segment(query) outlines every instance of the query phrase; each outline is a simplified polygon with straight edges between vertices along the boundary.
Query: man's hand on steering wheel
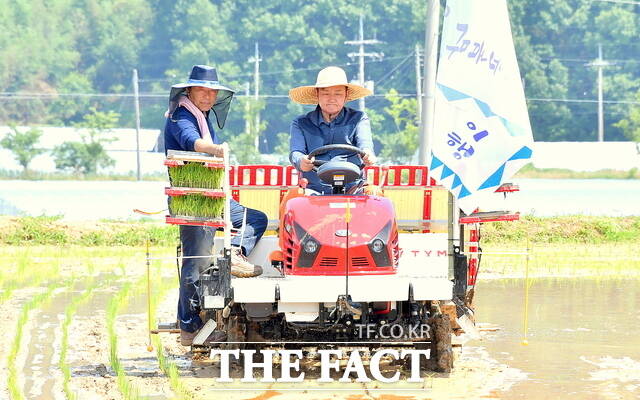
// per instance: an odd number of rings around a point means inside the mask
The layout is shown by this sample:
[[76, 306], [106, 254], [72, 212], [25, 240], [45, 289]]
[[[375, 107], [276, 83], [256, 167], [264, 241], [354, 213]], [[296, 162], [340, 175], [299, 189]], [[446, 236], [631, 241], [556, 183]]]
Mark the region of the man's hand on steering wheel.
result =
[[308, 172], [312, 170], [314, 166], [315, 157], [314, 157], [305, 156], [300, 159], [300, 170], [304, 172]]
[[365, 166], [372, 165], [377, 159], [371, 150], [363, 150], [355, 146], [344, 144], [332, 144], [319, 147], [311, 152], [307, 156], [302, 158], [300, 162], [300, 169], [304, 172], [303, 164], [311, 163], [315, 167], [319, 167], [328, 161], [322, 160], [315, 160], [315, 155], [323, 154], [331, 150], [341, 150], [348, 155], [352, 154], [356, 154], [360, 156]]
[[362, 159], [365, 165], [366, 166], [370, 166], [375, 164], [377, 160], [377, 158], [373, 152], [374, 151], [368, 150], [370, 149], [367, 149], [363, 150], [364, 154], [362, 155]]

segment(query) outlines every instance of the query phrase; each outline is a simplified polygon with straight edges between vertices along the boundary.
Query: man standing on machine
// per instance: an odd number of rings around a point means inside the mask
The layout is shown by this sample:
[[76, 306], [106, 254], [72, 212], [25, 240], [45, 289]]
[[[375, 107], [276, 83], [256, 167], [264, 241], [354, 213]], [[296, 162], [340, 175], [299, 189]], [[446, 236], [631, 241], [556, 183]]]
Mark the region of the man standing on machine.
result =
[[[215, 68], [197, 64], [192, 70], [189, 79], [186, 83], [173, 85], [171, 89], [164, 133], [165, 150], [177, 150], [202, 152], [221, 157], [226, 143], [221, 143], [212, 126], [209, 118], [212, 111], [215, 116], [218, 128], [223, 128], [234, 92], [219, 83]], [[194, 226], [180, 225], [180, 239], [184, 258], [182, 262], [178, 314], [181, 332], [181, 344], [189, 347], [203, 324], [199, 314], [200, 308], [198, 290], [201, 272], [211, 264], [211, 259], [203, 256], [211, 256], [216, 228], [201, 226]], [[265, 231], [268, 221], [266, 215], [260, 211], [244, 207], [232, 199], [230, 207], [230, 214], [233, 227], [238, 229], [242, 227], [246, 210], [246, 221], [242, 235], [236, 235], [231, 242], [233, 248], [231, 254], [231, 275], [241, 278], [257, 276], [262, 273], [262, 268], [249, 262], [246, 257], [252, 250]], [[222, 331], [214, 331], [207, 341], [223, 341], [227, 338]]]

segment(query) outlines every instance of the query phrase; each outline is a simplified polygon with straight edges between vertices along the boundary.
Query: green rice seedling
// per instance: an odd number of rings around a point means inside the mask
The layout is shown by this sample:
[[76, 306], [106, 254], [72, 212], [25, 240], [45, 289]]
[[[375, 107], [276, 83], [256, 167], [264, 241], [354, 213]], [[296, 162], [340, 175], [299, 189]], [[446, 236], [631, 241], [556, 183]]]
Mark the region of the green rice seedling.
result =
[[27, 287], [35, 287], [40, 286], [43, 281], [57, 278], [59, 274], [59, 263], [48, 260], [37, 259], [25, 251], [17, 256], [17, 267], [10, 278], [2, 283], [2, 290], [0, 293], [0, 303], [2, 303], [11, 297], [11, 296], [16, 289], [21, 289]]
[[[638, 257], [638, 245], [626, 243], [619, 244], [601, 243], [580, 244], [576, 243], [555, 243], [535, 246], [530, 251], [530, 273], [534, 276], [598, 276], [603, 277], [640, 276], [640, 257]], [[506, 275], [523, 275], [525, 268], [525, 254], [499, 254], [503, 252], [525, 252], [523, 247], [517, 248], [503, 247], [494, 244], [485, 246], [480, 269], [482, 271]]]
[[[165, 356], [161, 339], [158, 335], [153, 335], [152, 342], [156, 350], [156, 354], [158, 361], [158, 365], [165, 375], [169, 379], [169, 383], [172, 389], [177, 395], [179, 399], [191, 399], [195, 396], [184, 386], [180, 380], [180, 374], [176, 365], [169, 359]], [[156, 311], [159, 299], [162, 299], [169, 290], [175, 287], [175, 284], [173, 280], [165, 280], [161, 282], [156, 278], [154, 285], [157, 288], [152, 298], [151, 309], [151, 321], [155, 320]]]
[[224, 205], [224, 198], [213, 198], [198, 194], [190, 194], [188, 195], [172, 197], [170, 204], [170, 210], [172, 215], [177, 215], [208, 218], [221, 218]]
[[181, 187], [197, 188], [216, 189], [221, 187], [222, 179], [224, 175], [224, 170], [219, 168], [213, 169], [205, 167], [202, 163], [191, 162], [181, 166], [168, 168], [170, 180], [172, 186]]
[[110, 363], [112, 368], [116, 374], [116, 379], [118, 387], [124, 399], [141, 399], [138, 388], [127, 379], [126, 374], [118, 356], [118, 340], [115, 325], [116, 318], [119, 310], [125, 306], [128, 302], [132, 289], [140, 288], [147, 279], [144, 275], [134, 283], [127, 282], [110, 301], [107, 310], [107, 322], [106, 324], [109, 337], [110, 347]]

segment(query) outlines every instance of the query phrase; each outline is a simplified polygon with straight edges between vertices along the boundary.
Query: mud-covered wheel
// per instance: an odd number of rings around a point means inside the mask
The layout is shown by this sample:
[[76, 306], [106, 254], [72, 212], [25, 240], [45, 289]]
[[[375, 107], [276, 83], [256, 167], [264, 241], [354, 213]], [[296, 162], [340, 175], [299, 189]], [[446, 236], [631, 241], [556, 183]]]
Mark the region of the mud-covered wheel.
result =
[[452, 330], [449, 315], [445, 314], [437, 314], [432, 319], [432, 330], [434, 337], [431, 350], [432, 356], [436, 363], [436, 370], [440, 372], [451, 372], [453, 365], [453, 354], [451, 338]]
[[243, 349], [245, 345], [237, 342], [246, 342], [246, 322], [244, 316], [238, 315], [230, 315], [225, 325], [225, 330], [227, 334], [227, 342], [226, 347], [230, 349]]

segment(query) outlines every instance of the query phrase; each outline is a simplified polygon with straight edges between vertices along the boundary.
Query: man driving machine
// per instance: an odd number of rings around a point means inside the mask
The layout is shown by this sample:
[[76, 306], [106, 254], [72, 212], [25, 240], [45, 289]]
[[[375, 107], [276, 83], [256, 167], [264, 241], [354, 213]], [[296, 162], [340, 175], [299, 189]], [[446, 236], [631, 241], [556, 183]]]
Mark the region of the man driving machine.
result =
[[[290, 128], [290, 161], [308, 182], [307, 188], [319, 194], [333, 194], [332, 186], [322, 182], [313, 168], [325, 161], [339, 159], [350, 162], [361, 168], [376, 163], [369, 119], [365, 112], [345, 107], [345, 103], [370, 95], [371, 91], [356, 84], [348, 83], [345, 71], [339, 67], [329, 66], [318, 73], [315, 85], [295, 87], [289, 91], [289, 97], [297, 103], [318, 105], [315, 110], [297, 117], [292, 122]], [[330, 146], [334, 149], [314, 155], [314, 150], [328, 145], [346, 145], [355, 146], [360, 151], [345, 150], [345, 146]], [[361, 184], [361, 180], [352, 184], [351, 186]]]

